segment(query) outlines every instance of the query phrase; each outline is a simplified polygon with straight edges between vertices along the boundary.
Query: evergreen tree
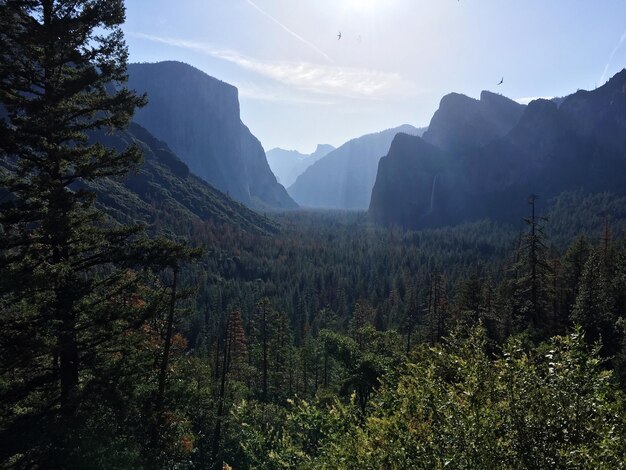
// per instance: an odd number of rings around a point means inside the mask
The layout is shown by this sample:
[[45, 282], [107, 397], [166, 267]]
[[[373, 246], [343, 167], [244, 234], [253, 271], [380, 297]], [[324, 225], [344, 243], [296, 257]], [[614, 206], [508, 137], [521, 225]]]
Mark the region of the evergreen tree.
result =
[[260, 389], [257, 393], [262, 402], [279, 401], [285, 396], [285, 386], [287, 382], [290, 347], [292, 343], [291, 332], [286, 314], [276, 309], [267, 298], [263, 298], [257, 304], [252, 321], [254, 343], [251, 352], [260, 375]]
[[458, 315], [458, 320], [462, 325], [473, 329], [483, 318], [483, 287], [482, 282], [476, 273], [472, 273], [468, 279], [462, 282], [460, 287], [457, 301]]
[[626, 318], [626, 238], [623, 243], [622, 248], [618, 256], [616, 271], [615, 275], [613, 279], [614, 291], [616, 294], [616, 305], [615, 305], [617, 314], [621, 317]]
[[415, 341], [414, 334], [417, 323], [419, 308], [419, 293], [417, 283], [409, 289], [408, 300], [406, 303], [406, 316], [405, 320], [406, 342], [406, 354], [409, 354]]
[[603, 346], [602, 351], [605, 355], [612, 354], [618, 346], [616, 318], [614, 312], [614, 299], [612, 295], [612, 288], [610, 280], [606, 276], [603, 266], [603, 254], [601, 249], [593, 249], [590, 254], [583, 271], [580, 282], [579, 291], [571, 316], [572, 322], [581, 325], [585, 332], [585, 338], [590, 342], [602, 341]]
[[151, 467], [164, 466], [167, 461], [165, 440], [166, 408], [167, 389], [173, 358], [173, 351], [177, 339], [175, 331], [180, 314], [177, 310], [177, 304], [180, 299], [185, 297], [186, 293], [180, 291], [180, 278], [181, 264], [192, 260], [200, 255], [201, 251], [197, 249], [190, 249], [167, 240], [158, 239], [144, 244], [142, 256], [146, 258], [144, 263], [156, 269], [171, 271], [171, 281], [165, 291], [165, 301], [166, 307], [163, 315], [158, 315], [155, 324], [155, 329], [160, 332], [159, 336], [162, 342], [160, 357], [155, 361], [158, 365], [157, 372], [157, 386], [153, 401], [153, 409], [152, 422], [147, 459]]
[[129, 329], [136, 329], [150, 312], [140, 300], [141, 276], [132, 275], [128, 269], [142, 264], [142, 249], [132, 242], [140, 227], [113, 226], [95, 206], [95, 194], [88, 185], [103, 178], [123, 176], [140, 163], [141, 153], [135, 145], [123, 150], [107, 148], [89, 138], [98, 132], [114, 132], [127, 126], [136, 108], [145, 104], [145, 98], [125, 89], [127, 52], [121, 28], [125, 15], [123, 0], [7, 0], [0, 3], [0, 107], [6, 114], [0, 121], [0, 146], [2, 153], [0, 184], [7, 193], [0, 209], [2, 236], [0, 243], [0, 307], [2, 311], [0, 329], [0, 383], [2, 460], [45, 463], [49, 467], [84, 465], [77, 441], [81, 421], [92, 417], [88, 406], [99, 406], [103, 400], [106, 369], [117, 343]]
[[449, 325], [449, 318], [447, 292], [447, 279], [445, 275], [438, 275], [432, 277], [430, 288], [428, 295], [428, 300], [426, 312], [427, 332], [429, 342], [433, 345], [439, 342], [446, 333]]
[[521, 237], [517, 262], [514, 267], [516, 278], [514, 282], [515, 317], [513, 321], [517, 323], [517, 328], [523, 329], [531, 327], [538, 332], [542, 332], [550, 325], [551, 307], [551, 291], [549, 253], [543, 226], [544, 218], [536, 215], [536, 207], [537, 195], [531, 195], [528, 202], [531, 207], [531, 216], [523, 220], [528, 227], [528, 232]]
[[374, 312], [366, 300], [358, 300], [355, 305], [349, 327], [352, 338], [355, 340], [359, 350], [364, 350], [366, 345], [364, 344], [365, 338], [363, 332], [365, 327], [371, 323]]
[[215, 427], [213, 434], [212, 453], [212, 468], [222, 469], [222, 458], [220, 458], [222, 450], [222, 430], [224, 426], [226, 411], [226, 396], [229, 378], [234, 365], [237, 373], [241, 364], [241, 360], [246, 351], [245, 334], [241, 317], [241, 312], [238, 310], [233, 310], [227, 318], [223, 330], [221, 342], [218, 342], [218, 349], [221, 349], [221, 368], [218, 363], [216, 373], [219, 373], [219, 378], [217, 397], [217, 405]]
[[582, 234], [570, 245], [563, 258], [562, 264], [564, 297], [562, 305], [564, 320], [568, 321], [575, 304], [579, 291], [580, 282], [591, 248], [588, 238]]

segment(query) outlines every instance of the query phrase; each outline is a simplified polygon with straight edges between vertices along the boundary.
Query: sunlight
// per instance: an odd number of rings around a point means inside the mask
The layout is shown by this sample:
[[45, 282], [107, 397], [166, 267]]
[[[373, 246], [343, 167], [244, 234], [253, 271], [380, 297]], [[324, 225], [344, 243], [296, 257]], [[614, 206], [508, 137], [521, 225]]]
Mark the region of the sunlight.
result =
[[343, 0], [342, 4], [343, 3], [352, 10], [354, 11], [370, 13], [376, 12], [381, 6], [386, 3], [384, 0]]

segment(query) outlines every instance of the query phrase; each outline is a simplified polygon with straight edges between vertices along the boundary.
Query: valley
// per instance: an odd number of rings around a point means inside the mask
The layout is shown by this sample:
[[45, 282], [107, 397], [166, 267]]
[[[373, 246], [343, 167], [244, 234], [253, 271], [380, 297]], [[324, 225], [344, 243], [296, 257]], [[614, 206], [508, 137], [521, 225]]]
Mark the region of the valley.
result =
[[[505, 91], [522, 89], [511, 76], [492, 83], [500, 93], [485, 90], [473, 55], [480, 51], [481, 67], [494, 66], [481, 38], [492, 38], [510, 22], [549, 40], [535, 54], [539, 66], [527, 62], [528, 46], [515, 51], [530, 75], [519, 74], [518, 82], [553, 84], [543, 72], [556, 33], [509, 17], [520, 5], [466, 7], [467, 2], [429, 3], [429, 25], [415, 26], [421, 8], [404, 0], [328, 4], [298, 3], [311, 19], [289, 4], [270, 12], [273, 1], [224, 2], [201, 7], [155, 1], [149, 10], [132, 1], [35, 0], [0, 3], [0, 467], [22, 469], [469, 469], [626, 468], [626, 69], [608, 75], [625, 39], [614, 50], [599, 86], [574, 89], [587, 75], [550, 69], [559, 79], [560, 98], [510, 99]], [[382, 36], [373, 12], [400, 28]], [[500, 20], [486, 29], [469, 19], [489, 14]], [[448, 24], [465, 31], [463, 51], [448, 40], [457, 33]], [[335, 30], [339, 17], [370, 28]], [[382, 53], [364, 31], [395, 45]], [[329, 37], [308, 41], [312, 20]], [[613, 24], [614, 15], [588, 13], [599, 23]], [[555, 6], [533, 6], [548, 19]], [[453, 73], [465, 63], [461, 80]], [[303, 34], [282, 22], [299, 24]]]

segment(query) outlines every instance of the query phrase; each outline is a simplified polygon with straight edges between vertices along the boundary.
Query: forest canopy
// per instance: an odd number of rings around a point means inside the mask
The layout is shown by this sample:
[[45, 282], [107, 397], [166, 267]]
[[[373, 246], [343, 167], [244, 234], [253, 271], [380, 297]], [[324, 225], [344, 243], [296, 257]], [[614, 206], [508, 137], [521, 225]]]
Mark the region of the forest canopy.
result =
[[121, 27], [126, 18], [123, 0], [8, 0], [0, 2], [0, 464], [4, 468], [347, 468], [626, 468], [626, 251], [625, 198], [613, 193], [568, 192], [546, 202], [535, 196], [516, 202], [529, 213], [517, 226], [487, 219], [455, 226], [415, 231], [372, 225], [361, 212], [301, 211], [260, 216], [198, 181], [173, 153], [132, 123], [134, 113], [150, 99], [126, 87], [128, 54]]

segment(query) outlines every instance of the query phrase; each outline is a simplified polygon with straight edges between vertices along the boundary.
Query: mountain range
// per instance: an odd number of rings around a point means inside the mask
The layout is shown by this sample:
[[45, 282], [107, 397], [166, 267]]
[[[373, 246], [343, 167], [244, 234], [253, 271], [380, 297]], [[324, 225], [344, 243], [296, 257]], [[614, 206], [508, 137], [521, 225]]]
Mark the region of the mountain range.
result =
[[471, 148], [478, 148], [493, 140], [505, 136], [520, 120], [524, 111], [524, 106], [503, 96], [486, 91], [482, 91], [479, 101], [461, 94], [453, 93], [447, 95], [441, 100], [439, 108], [435, 113], [423, 137], [425, 141], [445, 151], [454, 152], [466, 151]]
[[425, 131], [409, 125], [404, 125], [399, 127], [364, 136], [351, 140], [333, 151], [306, 169], [288, 189], [289, 193], [298, 204], [304, 207], [351, 210], [366, 210], [369, 205], [372, 188], [375, 182], [379, 159], [387, 154], [390, 145], [396, 134], [401, 133], [420, 135]]
[[158, 139], [167, 143], [170, 149], [185, 162], [193, 173], [239, 202], [258, 210], [283, 209], [293, 209], [298, 206], [290, 197], [283, 186], [278, 183], [267, 162], [264, 150], [260, 142], [241, 121], [237, 88], [218, 80], [191, 66], [180, 62], [170, 62], [131, 64], [128, 68], [128, 87], [140, 93], [147, 93], [149, 104], [136, 112], [134, 120]]
[[456, 223], [486, 217], [506, 221], [518, 221], [527, 210], [526, 199], [530, 194], [537, 194], [543, 199], [550, 199], [565, 191], [582, 190], [590, 193], [608, 191], [624, 194], [626, 190], [626, 70], [622, 70], [602, 87], [592, 91], [579, 91], [561, 100], [535, 100], [525, 108], [504, 97], [484, 92], [479, 102], [463, 95], [453, 94], [445, 96], [423, 139], [415, 136], [397, 135], [386, 157], [381, 159], [369, 209], [369, 217], [378, 223], [413, 228]]
[[322, 158], [335, 149], [332, 145], [324, 144], [320, 144], [312, 154], [303, 154], [295, 150], [286, 150], [279, 148], [275, 148], [266, 152], [267, 161], [274, 174], [277, 178], [278, 182], [287, 187], [294, 183], [299, 175], [303, 173], [307, 168]]

